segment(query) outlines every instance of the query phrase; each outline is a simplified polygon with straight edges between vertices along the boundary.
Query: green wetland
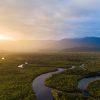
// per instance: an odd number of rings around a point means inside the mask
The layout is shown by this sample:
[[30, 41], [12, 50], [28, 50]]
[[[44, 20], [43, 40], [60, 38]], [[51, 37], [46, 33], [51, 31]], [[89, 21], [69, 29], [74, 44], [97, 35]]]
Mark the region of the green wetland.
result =
[[[0, 96], [0, 100], [36, 100], [36, 96], [33, 90], [32, 89], [32, 81], [38, 76], [43, 73], [49, 72], [56, 69], [57, 68], [66, 68], [67, 70], [58, 74], [56, 74], [46, 79], [45, 84], [47, 86], [52, 88], [52, 95], [54, 96], [55, 100], [100, 100], [100, 87], [99, 85], [100, 81], [99, 79], [88, 84], [88, 87], [85, 89], [92, 95], [88, 96], [84, 96], [78, 86], [78, 81], [85, 77], [99, 76], [100, 74], [100, 73], [96, 73], [100, 71], [100, 53], [93, 52], [93, 53], [84, 52], [78, 53], [72, 53], [68, 52], [70, 53], [53, 53], [45, 54], [47, 53], [35, 54], [0, 54]], [[23, 67], [24, 68], [18, 68], [18, 65], [24, 64]], [[2, 59], [3, 56], [6, 59]], [[26, 61], [29, 64], [25, 64]]]

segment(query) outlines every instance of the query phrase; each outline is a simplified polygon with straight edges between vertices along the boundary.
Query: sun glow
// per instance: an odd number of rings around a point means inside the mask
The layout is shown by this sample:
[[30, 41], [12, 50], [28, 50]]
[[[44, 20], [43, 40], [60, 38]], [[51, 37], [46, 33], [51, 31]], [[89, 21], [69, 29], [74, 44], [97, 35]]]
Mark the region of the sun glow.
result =
[[0, 40], [12, 40], [13, 38], [9, 36], [4, 35], [0, 35]]

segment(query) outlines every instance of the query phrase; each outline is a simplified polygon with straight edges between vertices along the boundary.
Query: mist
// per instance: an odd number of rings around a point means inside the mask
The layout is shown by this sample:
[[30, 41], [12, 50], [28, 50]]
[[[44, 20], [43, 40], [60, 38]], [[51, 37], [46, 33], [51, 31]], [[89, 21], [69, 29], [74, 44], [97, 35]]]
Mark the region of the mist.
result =
[[0, 51], [9, 52], [30, 52], [28, 53], [33, 52], [41, 52], [48, 51], [57, 50], [57, 41], [53, 40], [20, 40], [12, 41], [8, 40], [10, 41], [0, 41]]
[[85, 37], [83, 38], [71, 38], [67, 39], [69, 38], [65, 39], [67, 38], [60, 40], [10, 40], [0, 41], [0, 51], [7, 52], [19, 52], [24, 53], [39, 52], [48, 52], [63, 51], [74, 51], [76, 50], [81, 51], [85, 50], [83, 51], [100, 51], [100, 37]]

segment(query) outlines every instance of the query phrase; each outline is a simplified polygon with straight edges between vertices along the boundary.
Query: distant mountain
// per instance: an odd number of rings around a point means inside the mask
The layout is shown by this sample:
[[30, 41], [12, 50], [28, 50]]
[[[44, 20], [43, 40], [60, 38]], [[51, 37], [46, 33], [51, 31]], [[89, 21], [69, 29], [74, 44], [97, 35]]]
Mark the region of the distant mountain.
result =
[[100, 51], [100, 47], [84, 47], [80, 46], [82, 47], [77, 47], [66, 49], [62, 50], [66, 52], [71, 52], [69, 51], [74, 52], [89, 52], [87, 51], [95, 52], [99, 52]]
[[100, 38], [96, 37], [84, 37], [86, 38], [82, 38], [68, 39], [64, 39], [60, 41], [62, 44], [69, 44], [76, 47], [77, 46], [100, 46]]
[[[64, 51], [100, 51], [100, 38], [98, 37], [84, 37], [86, 38], [82, 38], [68, 39], [64, 39], [59, 42], [65, 47]], [[68, 45], [69, 45], [69, 46], [68, 47]]]
[[100, 38], [98, 37], [85, 37], [83, 38], [79, 38], [67, 39], [57, 40], [59, 41], [55, 40], [25, 40], [9, 41], [0, 41], [0, 51], [20, 52], [38, 52], [36, 51], [41, 52], [46, 52], [61, 51], [100, 51]]

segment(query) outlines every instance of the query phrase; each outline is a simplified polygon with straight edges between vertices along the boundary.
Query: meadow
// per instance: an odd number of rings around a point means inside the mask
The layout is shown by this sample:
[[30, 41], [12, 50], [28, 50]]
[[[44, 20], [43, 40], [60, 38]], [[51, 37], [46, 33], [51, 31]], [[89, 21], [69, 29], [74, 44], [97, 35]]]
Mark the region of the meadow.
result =
[[[76, 81], [80, 79], [83, 76], [90, 73], [94, 76], [95, 72], [100, 70], [100, 53], [72, 53], [68, 52], [70, 53], [53, 53], [27, 54], [15, 54], [7, 53], [9, 54], [3, 53], [5, 54], [0, 54], [0, 95], [0, 100], [36, 100], [36, 97], [32, 89], [32, 82], [35, 77], [43, 73], [53, 70], [58, 67], [63, 67], [68, 69], [69, 68], [73, 66], [76, 66], [75, 70], [71, 70], [71, 69], [62, 73], [55, 75], [46, 80], [47, 84], [45, 84], [56, 89], [64, 91], [72, 91], [76, 92], [76, 93], [75, 94], [69, 93], [68, 94], [58, 93], [57, 91], [53, 91], [53, 94], [55, 98], [58, 98], [55, 100], [67, 100], [64, 98], [69, 98], [76, 97], [76, 100], [83, 100], [77, 98], [85, 98], [79, 93], [77, 94], [77, 91], [79, 91], [79, 89], [77, 87]], [[28, 64], [24, 65], [24, 68], [18, 68], [18, 65], [23, 64], [26, 62], [28, 62]], [[84, 64], [86, 69], [86, 70], [81, 69], [79, 66], [81, 65]], [[6, 59], [2, 59], [3, 56]], [[72, 99], [67, 99], [70, 100], [74, 100]], [[90, 99], [92, 100], [94, 98]], [[60, 97], [58, 96], [61, 95]]]

